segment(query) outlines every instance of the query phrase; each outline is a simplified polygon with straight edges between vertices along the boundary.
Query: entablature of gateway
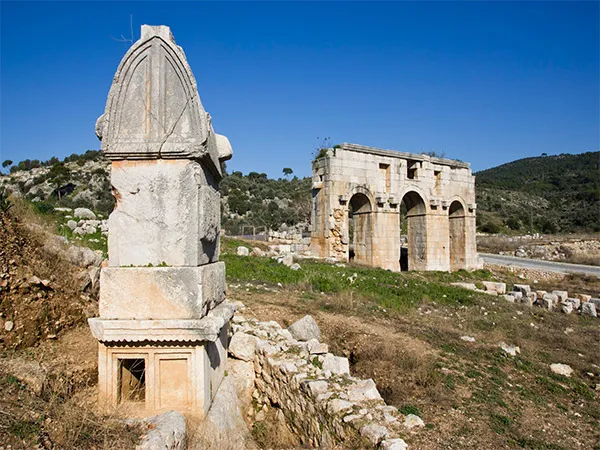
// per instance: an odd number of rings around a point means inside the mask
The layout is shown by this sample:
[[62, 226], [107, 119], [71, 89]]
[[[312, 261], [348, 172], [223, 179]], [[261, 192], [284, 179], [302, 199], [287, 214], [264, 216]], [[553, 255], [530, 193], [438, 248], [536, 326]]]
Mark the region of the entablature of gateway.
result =
[[[475, 178], [471, 172], [469, 164], [461, 161], [345, 143], [325, 151], [312, 164], [313, 198], [311, 250], [320, 256], [344, 260], [354, 259], [358, 263], [394, 270], [447, 270], [472, 269], [480, 267], [475, 241]], [[402, 220], [406, 220], [407, 254], [402, 262], [401, 231]]]

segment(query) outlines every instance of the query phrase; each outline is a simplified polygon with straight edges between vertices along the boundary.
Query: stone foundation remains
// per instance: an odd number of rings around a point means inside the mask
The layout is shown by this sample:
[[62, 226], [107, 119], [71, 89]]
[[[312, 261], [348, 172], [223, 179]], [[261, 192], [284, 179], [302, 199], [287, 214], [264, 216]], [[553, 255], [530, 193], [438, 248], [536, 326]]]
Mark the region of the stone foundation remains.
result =
[[[321, 257], [347, 261], [351, 259], [358, 263], [394, 271], [407, 270], [438, 270], [442, 271], [481, 268], [481, 263], [476, 252], [475, 181], [468, 163], [452, 160], [343, 143], [314, 160], [312, 165], [313, 197], [311, 251]], [[402, 208], [406, 215], [407, 245], [403, 250], [401, 242]]]
[[350, 375], [348, 359], [328, 353], [328, 345], [318, 341], [319, 329], [309, 315], [284, 330], [277, 322], [260, 322], [255, 319], [247, 319], [238, 313], [233, 320], [230, 353], [233, 357], [253, 365], [254, 390], [252, 395], [256, 404], [252, 408], [254, 421], [264, 420], [265, 411], [274, 408], [277, 412], [274, 417], [280, 417], [304, 445], [321, 448], [334, 448], [338, 444], [359, 438], [363, 439], [363, 448], [376, 448], [392, 450], [404, 450], [408, 447], [401, 437], [414, 428], [426, 425], [418, 416], [411, 415], [403, 416], [396, 407], [386, 405], [381, 397], [373, 380], [358, 379]]
[[168, 27], [143, 25], [140, 38], [129, 50], [119, 65], [109, 93], [105, 113], [97, 120], [96, 131], [102, 142], [102, 152], [111, 162], [111, 180], [116, 206], [109, 218], [108, 266], [102, 268], [99, 312], [100, 318], [88, 319], [92, 333], [99, 342], [99, 400], [107, 408], [128, 405], [133, 414], [145, 416], [172, 409], [204, 415], [208, 410], [224, 375], [227, 352], [228, 323], [234, 312], [233, 306], [225, 300], [225, 267], [219, 260], [220, 197], [217, 184], [222, 177], [221, 163], [232, 156], [228, 139], [213, 132], [210, 116], [202, 107], [193, 75], [181, 48], [177, 46]]

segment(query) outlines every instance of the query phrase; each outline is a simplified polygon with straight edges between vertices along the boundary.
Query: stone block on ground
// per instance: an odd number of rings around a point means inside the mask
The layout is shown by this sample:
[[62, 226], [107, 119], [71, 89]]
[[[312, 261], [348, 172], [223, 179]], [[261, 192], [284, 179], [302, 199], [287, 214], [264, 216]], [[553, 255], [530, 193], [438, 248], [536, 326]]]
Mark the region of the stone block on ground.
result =
[[590, 302], [585, 302], [581, 304], [581, 315], [585, 315], [595, 317], [597, 317], [597, 314], [596, 305]]
[[136, 448], [136, 450], [182, 450], [186, 448], [186, 423], [185, 418], [181, 413], [174, 411], [170, 411], [165, 413], [145, 419], [142, 422], [147, 424], [150, 431], [143, 437], [141, 442]]
[[312, 316], [307, 315], [292, 324], [288, 329], [294, 338], [301, 341], [308, 341], [311, 339], [315, 339], [320, 340], [320, 329], [315, 321]]
[[417, 427], [421, 427], [425, 426], [425, 424], [423, 420], [418, 416], [414, 414], [408, 414], [405, 419], [404, 422], [404, 426], [409, 429], [412, 429]]
[[513, 288], [514, 292], [515, 291], [521, 292], [525, 297], [530, 291], [531, 293], [531, 289], [529, 285], [521, 284], [515, 284]]
[[229, 343], [229, 352], [231, 356], [237, 359], [245, 361], [253, 361], [255, 355], [256, 349], [256, 338], [248, 333], [238, 332], [233, 335]]
[[236, 332], [231, 338], [229, 342], [229, 354], [235, 358], [244, 361], [253, 361], [256, 350], [256, 338], [252, 335], [240, 332]]
[[324, 343], [320, 343], [317, 339], [311, 339], [307, 342], [308, 346], [308, 350], [310, 354], [324, 354], [328, 353], [328, 345]]
[[96, 219], [96, 215], [94, 212], [87, 208], [76, 208], [74, 211], [74, 216], [75, 218], [84, 219]]
[[382, 400], [381, 396], [378, 391], [375, 382], [371, 379], [367, 379], [365, 380], [361, 380], [349, 386], [346, 391], [349, 401], [358, 402], [368, 400]]
[[573, 303], [565, 301], [560, 303], [560, 308], [561, 312], [567, 314], [571, 314], [573, 311]]
[[472, 290], [473, 291], [477, 291], [478, 289], [475, 284], [471, 283], [459, 282], [454, 282], [450, 284], [453, 286], [460, 287], [464, 289]]
[[554, 290], [552, 293], [556, 295], [561, 302], [566, 300], [568, 297], [568, 293], [567, 291], [559, 290]]
[[335, 356], [329, 353], [325, 355], [323, 360], [322, 367], [323, 371], [328, 371], [333, 374], [340, 375], [350, 375], [349, 366], [349, 362], [347, 358], [343, 357]]
[[515, 302], [520, 302], [521, 300], [525, 295], [522, 291], [513, 291], [508, 294], [511, 295], [514, 297]]
[[558, 301], [558, 297], [556, 294], [552, 293], [546, 293], [538, 303], [545, 309], [549, 310], [553, 310], [556, 305], [557, 305]]
[[580, 299], [581, 302], [586, 302], [590, 300], [591, 299], [591, 295], [578, 293], [579, 294], [575, 294], [575, 297], [579, 299]]
[[569, 377], [573, 374], [573, 370], [569, 365], [560, 363], [554, 363], [556, 364], [551, 364], [550, 367], [551, 371], [557, 374], [567, 376], [565, 377]]
[[486, 291], [494, 292], [499, 295], [507, 293], [506, 292], [506, 283], [487, 281], [483, 281], [482, 283]]
[[408, 449], [408, 445], [403, 439], [399, 438], [395, 438], [393, 439], [387, 439], [383, 440], [380, 444], [379, 449], [384, 450], [406, 450]]
[[244, 246], [238, 246], [236, 251], [238, 256], [249, 256], [249, 252], [250, 253], [248, 248]]
[[581, 304], [581, 300], [578, 298], [567, 298], [567, 302], [572, 303], [575, 310], [577, 310], [579, 309]]
[[288, 267], [290, 267], [294, 264], [293, 257], [292, 255], [288, 253], [283, 256], [278, 258], [278, 262]]
[[383, 439], [389, 435], [389, 430], [383, 426], [374, 424], [364, 425], [360, 430], [360, 435], [368, 439], [373, 445], [378, 445]]

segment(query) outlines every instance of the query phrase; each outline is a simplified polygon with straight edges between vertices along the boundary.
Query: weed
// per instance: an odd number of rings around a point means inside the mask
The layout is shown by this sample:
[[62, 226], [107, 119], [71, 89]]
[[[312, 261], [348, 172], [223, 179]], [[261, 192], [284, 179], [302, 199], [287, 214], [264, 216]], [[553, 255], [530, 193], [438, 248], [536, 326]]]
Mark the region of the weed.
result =
[[323, 364], [322, 363], [316, 355], [311, 361], [311, 363], [313, 366], [318, 368], [321, 369], [323, 368]]
[[511, 419], [505, 416], [497, 414], [492, 413], [490, 416], [490, 425], [492, 430], [499, 434], [504, 434], [510, 427], [512, 423]]
[[421, 416], [421, 411], [416, 406], [410, 405], [404, 405], [398, 410], [403, 414], [407, 415], [409, 414], [413, 414], [419, 416]]

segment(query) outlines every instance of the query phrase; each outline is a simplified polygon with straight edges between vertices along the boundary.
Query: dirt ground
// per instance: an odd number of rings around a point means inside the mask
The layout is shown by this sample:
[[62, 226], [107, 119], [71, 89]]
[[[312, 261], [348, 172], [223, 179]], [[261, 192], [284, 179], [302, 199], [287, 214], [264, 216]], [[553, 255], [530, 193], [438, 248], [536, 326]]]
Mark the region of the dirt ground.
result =
[[[553, 449], [598, 448], [600, 432], [600, 404], [599, 400], [600, 378], [600, 327], [596, 319], [565, 315], [508, 303], [503, 299], [482, 295], [475, 305], [455, 308], [438, 306], [433, 302], [411, 312], [396, 313], [344, 296], [310, 295], [300, 291], [246, 283], [230, 289], [230, 298], [246, 303], [248, 309], [244, 314], [264, 321], [275, 320], [286, 326], [306, 314], [312, 314], [321, 328], [323, 341], [329, 343], [331, 352], [349, 357], [352, 373], [361, 377], [374, 379], [384, 399], [402, 411], [419, 413], [427, 427], [404, 437], [411, 449], [453, 449], [514, 448]], [[568, 378], [552, 373], [548, 365], [559, 362], [569, 364], [574, 370], [574, 376]], [[521, 353], [514, 357], [508, 355], [498, 346], [501, 341], [520, 347]], [[462, 336], [475, 337], [474, 343], [461, 340]]]

